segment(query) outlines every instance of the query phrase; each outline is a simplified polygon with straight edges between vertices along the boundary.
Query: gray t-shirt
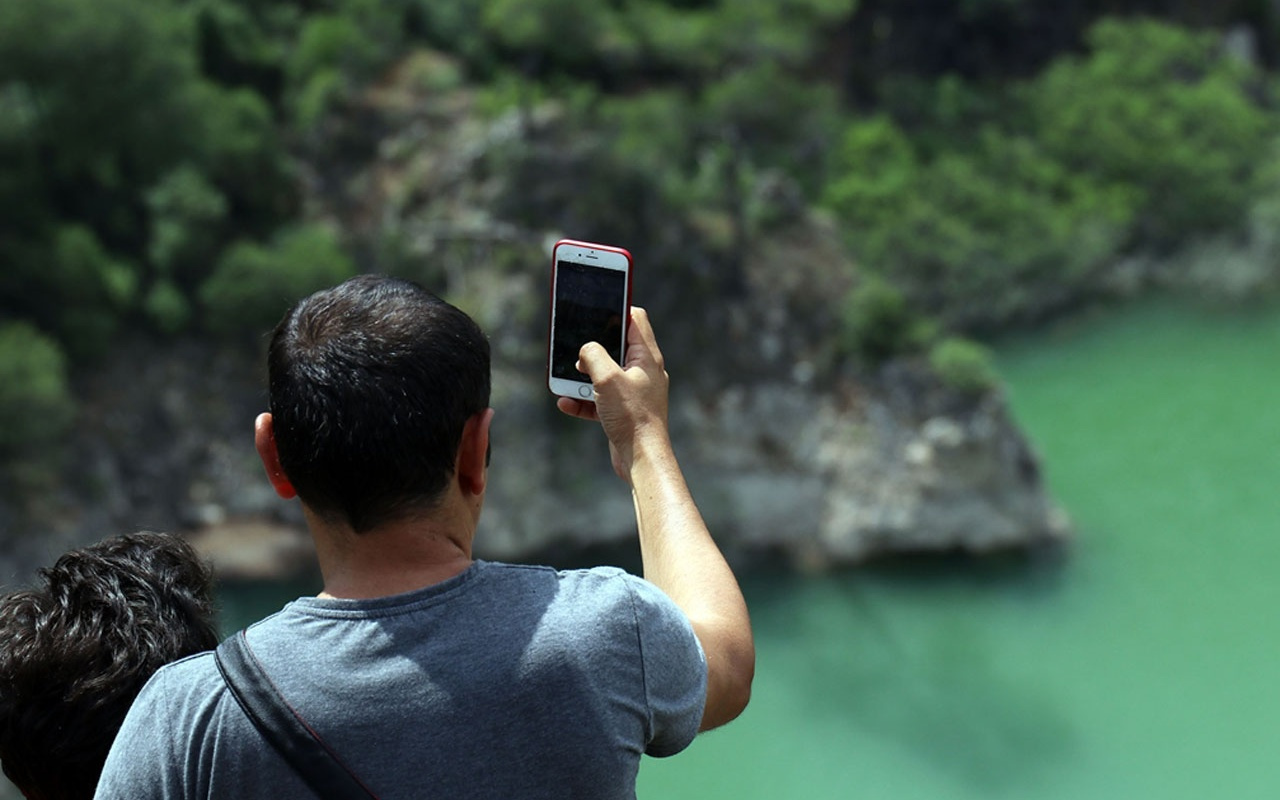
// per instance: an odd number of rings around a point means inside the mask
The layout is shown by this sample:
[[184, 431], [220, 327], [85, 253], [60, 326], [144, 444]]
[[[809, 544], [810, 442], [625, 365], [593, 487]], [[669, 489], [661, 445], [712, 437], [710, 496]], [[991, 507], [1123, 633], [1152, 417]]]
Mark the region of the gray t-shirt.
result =
[[[615, 568], [565, 571], [478, 561], [463, 574], [421, 591], [371, 600], [300, 599], [247, 630], [248, 643], [285, 698], [380, 798], [633, 798], [641, 753], [668, 756], [686, 747], [697, 733], [706, 695], [706, 660], [685, 615], [655, 586]], [[154, 675], [135, 702], [111, 750], [95, 797], [100, 800], [162, 798], [310, 798], [314, 795], [254, 729], [224, 685], [210, 652], [169, 664]]]

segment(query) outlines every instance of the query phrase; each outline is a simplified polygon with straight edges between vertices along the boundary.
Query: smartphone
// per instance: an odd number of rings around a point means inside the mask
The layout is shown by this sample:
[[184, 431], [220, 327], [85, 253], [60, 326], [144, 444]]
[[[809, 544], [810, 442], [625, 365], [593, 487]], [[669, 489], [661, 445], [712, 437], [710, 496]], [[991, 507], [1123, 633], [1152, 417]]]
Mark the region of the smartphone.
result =
[[591, 401], [595, 395], [589, 378], [574, 367], [581, 347], [589, 341], [599, 342], [620, 365], [623, 361], [631, 301], [632, 259], [628, 251], [620, 247], [563, 239], [554, 244], [552, 259], [551, 302], [548, 354], [548, 387], [556, 395]]

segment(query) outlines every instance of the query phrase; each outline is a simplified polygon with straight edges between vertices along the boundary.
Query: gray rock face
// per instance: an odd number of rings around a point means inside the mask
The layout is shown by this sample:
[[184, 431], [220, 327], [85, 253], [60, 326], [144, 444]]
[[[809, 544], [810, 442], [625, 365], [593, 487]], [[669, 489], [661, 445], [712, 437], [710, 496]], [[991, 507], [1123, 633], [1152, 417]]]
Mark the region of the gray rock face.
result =
[[[844, 382], [823, 390], [790, 380], [734, 385], [708, 396], [677, 385], [671, 408], [673, 435], [692, 490], [711, 529], [733, 560], [778, 556], [801, 568], [818, 569], [904, 552], [960, 550], [974, 552], [1037, 546], [1065, 540], [1068, 527], [1045, 493], [1035, 455], [1009, 418], [1000, 394], [959, 399], [920, 368], [900, 364], [869, 383]], [[84, 378], [85, 407], [74, 457], [52, 512], [22, 521], [9, 514], [7, 583], [25, 580], [32, 570], [65, 549], [103, 536], [140, 528], [190, 532], [228, 575], [258, 577], [289, 572], [309, 563], [299, 506], [279, 500], [266, 483], [252, 446], [252, 419], [266, 404], [254, 358], [218, 353], [208, 345], [185, 343], [173, 346], [139, 345]], [[495, 377], [495, 439], [490, 491], [476, 552], [483, 557], [504, 559], [561, 558], [635, 541], [630, 493], [611, 471], [604, 439], [596, 425], [560, 417], [537, 375], [513, 375], [501, 369]]]
[[[630, 247], [637, 258], [636, 301], [650, 310], [672, 379], [671, 421], [675, 445], [703, 514], [731, 559], [780, 558], [804, 568], [822, 568], [900, 552], [960, 550], [978, 552], [1062, 541], [1067, 527], [1045, 493], [1035, 458], [997, 393], [968, 398], [947, 389], [922, 365], [898, 361], [867, 375], [851, 372], [838, 347], [845, 295], [859, 278], [833, 221], [807, 209], [786, 176], [769, 173], [725, 208], [701, 207], [686, 216], [666, 206], [648, 176], [632, 174], [553, 105], [486, 120], [464, 87], [433, 93], [410, 81], [382, 85], [367, 98], [368, 112], [383, 121], [365, 163], [310, 164], [308, 209], [337, 223], [364, 269], [413, 277], [469, 312], [490, 335], [494, 359], [494, 453], [489, 495], [476, 552], [485, 558], [558, 559], [635, 542], [630, 491], [613, 475], [599, 427], [560, 416], [543, 384], [550, 243], [561, 235], [605, 239]], [[143, 528], [192, 532], [227, 574], [263, 575], [299, 568], [299, 505], [278, 500], [264, 479], [252, 445], [252, 420], [266, 405], [262, 354], [196, 341], [133, 341], [75, 379], [81, 413], [61, 488], [20, 508], [0, 506], [0, 584], [19, 582], [67, 548], [112, 534]], [[741, 204], [769, 206], [767, 228], [734, 211]], [[246, 537], [272, 539], [246, 556]], [[442, 57], [421, 56], [432, 69]]]
[[[805, 386], [766, 384], [731, 388], [709, 403], [678, 394], [672, 410], [677, 448], [705, 520], [732, 557], [780, 556], [801, 569], [820, 569], [890, 554], [956, 550], [976, 553], [1058, 544], [1070, 535], [1065, 519], [1046, 495], [1035, 456], [1008, 418], [1002, 398], [995, 394], [940, 408], [893, 406], [885, 392], [855, 385], [820, 394]], [[579, 542], [596, 545], [635, 535], [624, 488], [606, 469], [571, 498], [555, 473], [539, 472], [531, 463], [498, 480], [482, 548], [505, 558], [523, 555], [506, 540], [491, 538], [495, 516], [502, 522], [496, 528], [528, 530], [517, 541], [539, 541], [568, 507]], [[512, 498], [536, 492], [542, 520]], [[520, 475], [539, 474], [538, 489], [520, 485]], [[602, 441], [589, 448], [600, 463], [607, 461]], [[950, 397], [945, 388], [931, 387], [940, 398]]]

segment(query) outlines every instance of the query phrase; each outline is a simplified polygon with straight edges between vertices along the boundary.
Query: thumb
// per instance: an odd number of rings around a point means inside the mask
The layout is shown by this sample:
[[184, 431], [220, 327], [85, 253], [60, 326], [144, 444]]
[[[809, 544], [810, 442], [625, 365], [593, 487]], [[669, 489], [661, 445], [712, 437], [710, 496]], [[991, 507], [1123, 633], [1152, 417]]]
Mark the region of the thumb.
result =
[[577, 368], [589, 376], [593, 383], [606, 376], [611, 370], [620, 368], [605, 348], [599, 343], [592, 341], [583, 345], [579, 352]]

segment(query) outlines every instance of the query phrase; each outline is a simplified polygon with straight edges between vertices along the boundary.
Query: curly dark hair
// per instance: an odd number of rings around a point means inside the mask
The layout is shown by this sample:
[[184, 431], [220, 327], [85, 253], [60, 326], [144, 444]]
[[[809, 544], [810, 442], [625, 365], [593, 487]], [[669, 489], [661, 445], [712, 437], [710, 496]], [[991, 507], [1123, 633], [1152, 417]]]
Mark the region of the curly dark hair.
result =
[[42, 585], [0, 597], [0, 762], [6, 775], [31, 799], [92, 798], [107, 752], [134, 698], [158, 667], [182, 657], [214, 648], [219, 641], [214, 612], [212, 572], [188, 543], [173, 535], [146, 532], [121, 535], [65, 554], [52, 566], [39, 570]]

